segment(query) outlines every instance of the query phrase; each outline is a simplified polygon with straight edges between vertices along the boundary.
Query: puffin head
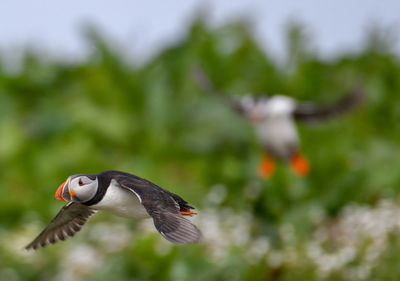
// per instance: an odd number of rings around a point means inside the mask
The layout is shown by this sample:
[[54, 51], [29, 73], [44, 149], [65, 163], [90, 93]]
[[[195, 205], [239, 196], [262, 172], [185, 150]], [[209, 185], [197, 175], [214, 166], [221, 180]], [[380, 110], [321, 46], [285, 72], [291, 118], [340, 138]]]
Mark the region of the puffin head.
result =
[[93, 175], [77, 174], [79, 175], [72, 175], [64, 182], [59, 186], [55, 194], [55, 199], [68, 202], [74, 201], [75, 202], [85, 202], [90, 200], [94, 197], [97, 192], [98, 188], [98, 180], [97, 176]]
[[264, 121], [271, 118], [282, 117], [288, 117], [292, 114], [295, 109], [296, 105], [296, 101], [292, 98], [285, 96], [279, 95], [275, 95], [268, 98], [264, 97], [256, 102], [253, 106], [248, 112], [249, 118], [255, 123]]

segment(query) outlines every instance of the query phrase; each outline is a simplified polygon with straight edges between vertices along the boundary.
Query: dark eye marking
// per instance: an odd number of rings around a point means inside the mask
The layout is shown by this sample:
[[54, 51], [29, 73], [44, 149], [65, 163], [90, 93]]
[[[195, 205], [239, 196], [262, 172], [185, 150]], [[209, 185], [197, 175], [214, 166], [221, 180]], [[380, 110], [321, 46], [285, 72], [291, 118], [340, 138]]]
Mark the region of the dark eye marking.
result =
[[79, 186], [80, 186], [84, 185], [83, 181], [81, 180], [83, 179], [79, 179], [79, 183], [78, 181]]

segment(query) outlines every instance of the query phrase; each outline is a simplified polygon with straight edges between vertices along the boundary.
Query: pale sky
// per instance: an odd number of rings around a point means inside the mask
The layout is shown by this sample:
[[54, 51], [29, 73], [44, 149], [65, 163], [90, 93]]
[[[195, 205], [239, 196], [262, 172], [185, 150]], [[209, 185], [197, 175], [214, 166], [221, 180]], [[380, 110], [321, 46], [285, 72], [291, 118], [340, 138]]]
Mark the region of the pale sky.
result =
[[[320, 53], [330, 56], [348, 50], [358, 49], [366, 30], [373, 22], [383, 26], [394, 26], [400, 30], [400, 0], [337, 0], [333, 1], [309, 0], [286, 1], [236, 0], [148, 0], [144, 1], [124, 0], [86, 0], [82, 1], [74, 0], [65, 1], [43, 0], [32, 1], [14, 0], [1, 0], [0, 5], [0, 51], [8, 51], [27, 46], [42, 48], [58, 58], [71, 59], [84, 57], [88, 50], [83, 39], [81, 27], [86, 23], [92, 23], [121, 46], [134, 58], [149, 58], [165, 46], [174, 43], [182, 37], [193, 17], [202, 8], [207, 7], [211, 25], [218, 26], [237, 18], [248, 18], [252, 23], [255, 36], [264, 47], [279, 55], [284, 48], [283, 32], [286, 21], [295, 19], [299, 20], [306, 25]], [[399, 41], [396, 47], [400, 51]]]

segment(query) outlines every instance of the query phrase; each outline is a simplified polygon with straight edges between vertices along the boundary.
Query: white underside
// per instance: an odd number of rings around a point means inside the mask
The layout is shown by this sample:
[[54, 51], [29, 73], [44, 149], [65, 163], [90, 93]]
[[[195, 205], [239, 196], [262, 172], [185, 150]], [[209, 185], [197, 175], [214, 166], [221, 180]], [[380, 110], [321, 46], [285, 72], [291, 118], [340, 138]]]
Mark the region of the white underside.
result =
[[263, 146], [269, 149], [271, 153], [280, 158], [290, 158], [293, 148], [298, 147], [298, 137], [296, 128], [294, 122], [290, 117], [282, 116], [274, 116], [255, 124], [256, 131], [259, 138]]
[[106, 193], [101, 201], [98, 204], [91, 206], [96, 209], [105, 211], [121, 217], [140, 219], [141, 218], [148, 218], [150, 217], [143, 205], [141, 204], [141, 200], [136, 193], [120, 186], [115, 180], [111, 180], [110, 185]]

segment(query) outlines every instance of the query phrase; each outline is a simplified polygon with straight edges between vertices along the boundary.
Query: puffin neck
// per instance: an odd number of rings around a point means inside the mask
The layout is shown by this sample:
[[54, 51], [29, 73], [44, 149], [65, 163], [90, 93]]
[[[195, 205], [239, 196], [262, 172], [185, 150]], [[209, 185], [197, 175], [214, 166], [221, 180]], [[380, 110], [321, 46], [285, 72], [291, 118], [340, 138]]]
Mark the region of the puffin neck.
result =
[[85, 202], [83, 202], [81, 203], [87, 206], [91, 206], [96, 204], [102, 200], [110, 184], [111, 180], [111, 176], [107, 176], [109, 175], [102, 173], [100, 173], [96, 175], [98, 180], [98, 186], [96, 194], [89, 200]]

